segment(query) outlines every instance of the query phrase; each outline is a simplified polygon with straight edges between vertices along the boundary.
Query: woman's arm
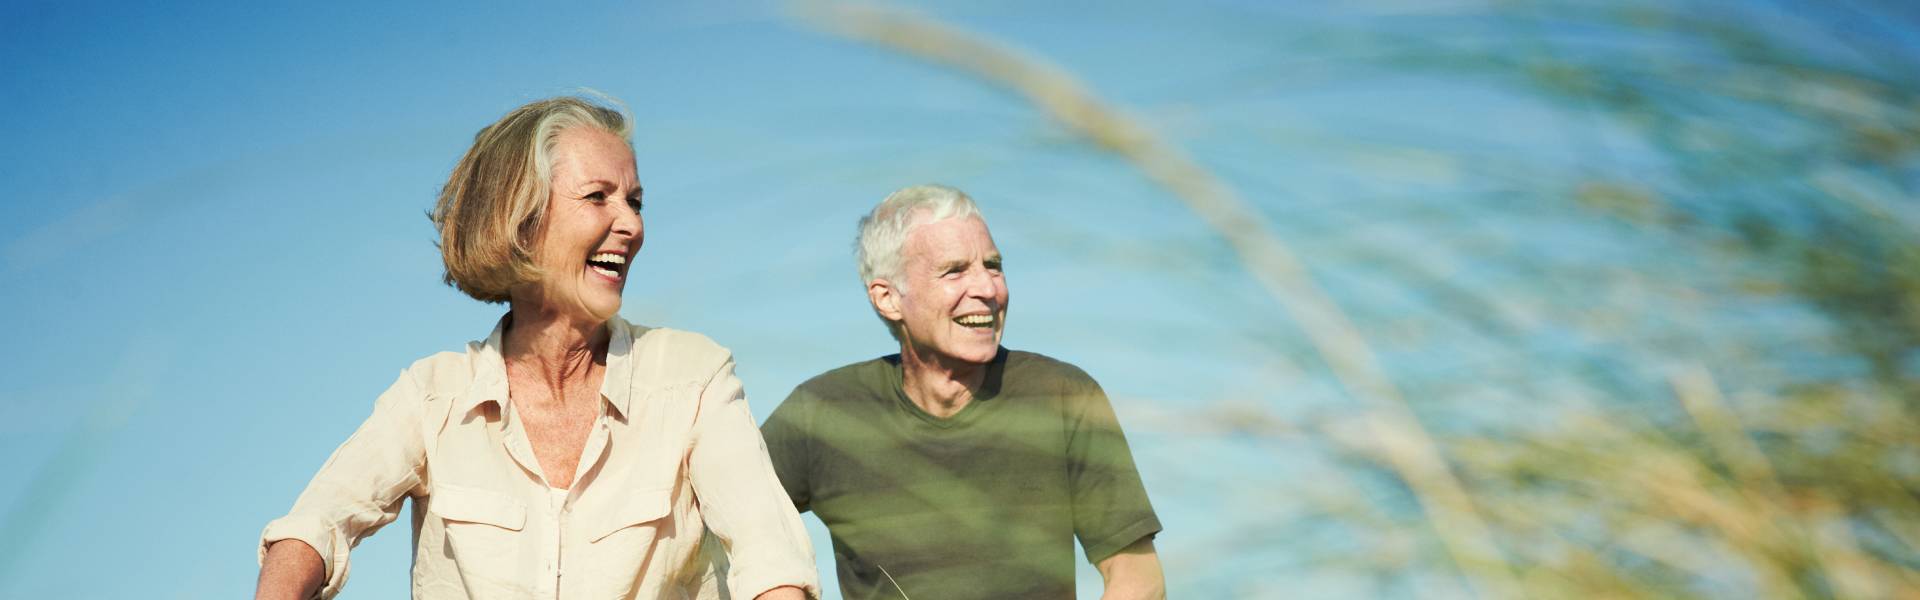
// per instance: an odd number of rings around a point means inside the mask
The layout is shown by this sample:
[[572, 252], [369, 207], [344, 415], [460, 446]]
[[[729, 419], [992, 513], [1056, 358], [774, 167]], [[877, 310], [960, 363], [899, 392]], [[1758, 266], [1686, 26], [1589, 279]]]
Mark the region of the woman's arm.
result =
[[299, 497], [289, 514], [268, 524], [261, 536], [258, 598], [329, 598], [338, 593], [346, 575], [349, 550], [363, 538], [396, 519], [406, 494], [421, 484], [426, 464], [421, 421], [425, 398], [410, 371], [402, 373], [396, 382], [377, 399], [372, 414], [329, 458]]
[[319, 554], [310, 546], [296, 539], [285, 539], [273, 543], [268, 549], [262, 564], [255, 596], [255, 600], [305, 600], [314, 596], [326, 581], [325, 565]]
[[689, 460], [689, 473], [706, 525], [729, 549], [728, 587], [738, 597], [756, 593], [758, 598], [803, 598], [818, 591], [818, 577], [811, 546], [799, 516], [774, 472], [762, 439], [746, 403], [732, 360], [728, 357], [711, 378], [701, 395]]

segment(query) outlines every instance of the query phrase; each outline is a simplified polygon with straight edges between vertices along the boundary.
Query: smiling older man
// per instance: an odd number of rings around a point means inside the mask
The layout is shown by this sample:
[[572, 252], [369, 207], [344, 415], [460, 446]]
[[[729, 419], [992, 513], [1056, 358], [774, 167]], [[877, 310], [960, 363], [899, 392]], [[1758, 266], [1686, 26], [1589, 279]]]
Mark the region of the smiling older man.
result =
[[857, 256], [870, 303], [900, 344], [899, 353], [831, 370], [797, 387], [762, 427], [778, 476], [799, 511], [812, 510], [830, 529], [842, 592], [848, 598], [1071, 598], [1074, 594], [1073, 540], [1077, 538], [1104, 578], [1106, 598], [1163, 598], [1162, 573], [1151, 539], [1160, 529], [1112, 409], [1098, 383], [1069, 363], [1000, 346], [1009, 301], [1000, 255], [975, 203], [958, 189], [930, 185], [905, 188], [890, 195], [861, 220]]

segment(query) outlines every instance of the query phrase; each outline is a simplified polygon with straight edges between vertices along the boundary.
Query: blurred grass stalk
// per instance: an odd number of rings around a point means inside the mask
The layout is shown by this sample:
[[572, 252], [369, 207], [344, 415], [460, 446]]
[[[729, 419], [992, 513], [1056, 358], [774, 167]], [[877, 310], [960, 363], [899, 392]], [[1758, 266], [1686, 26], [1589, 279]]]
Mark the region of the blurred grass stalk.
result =
[[1434, 441], [1376, 362], [1372, 349], [1338, 306], [1313, 283], [1308, 273], [1258, 213], [1226, 184], [1132, 118], [1105, 104], [1066, 71], [1001, 44], [919, 15], [862, 4], [800, 2], [798, 14], [819, 27], [842, 36], [917, 56], [964, 72], [1018, 94], [1100, 148], [1115, 153], [1164, 188], [1221, 235], [1247, 269], [1285, 309], [1350, 393], [1370, 404], [1370, 426], [1395, 469], [1414, 487], [1434, 526], [1460, 569], [1467, 573], [1483, 596], [1517, 597], [1519, 591], [1505, 561], [1472, 502], [1447, 465]]
[[[1890, 367], [1920, 325], [1919, 311], [1883, 323], [1887, 302], [1920, 311], [1920, 247], [1897, 206], [1912, 199], [1885, 181], [1913, 155], [1919, 102], [1899, 86], [1801, 63], [1738, 27], [1651, 5], [1611, 9], [1582, 5], [1494, 3], [1501, 10], [1547, 8], [1559, 15], [1659, 34], [1696, 35], [1757, 67], [1719, 76], [1655, 60], [1603, 64], [1558, 59], [1546, 43], [1518, 56], [1499, 48], [1448, 48], [1421, 37], [1383, 40], [1373, 61], [1468, 75], [1492, 73], [1643, 129], [1656, 147], [1674, 157], [1684, 183], [1705, 191], [1750, 177], [1755, 168], [1792, 177], [1865, 215], [1866, 236], [1817, 229], [1808, 234], [1764, 211], [1736, 220], [1736, 239], [1699, 235], [1699, 220], [1658, 190], [1627, 179], [1587, 178], [1564, 192], [1571, 205], [1649, 228], [1672, 228], [1713, 248], [1735, 248], [1745, 260], [1782, 261], [1784, 276], [1752, 286], [1756, 293], [1798, 294], [1850, 331], [1894, 333], [1840, 342], [1876, 367], [1870, 381], [1811, 382], [1780, 397], [1740, 402], [1754, 426], [1744, 425], [1704, 365], [1691, 365], [1672, 373], [1669, 386], [1690, 423], [1661, 425], [1620, 406], [1579, 407], [1579, 398], [1555, 398], [1577, 406], [1542, 428], [1440, 440], [1418, 420], [1354, 323], [1320, 288], [1256, 210], [1221, 180], [1056, 66], [924, 16], [870, 5], [798, 2], [795, 14], [821, 30], [942, 65], [1017, 94], [1094, 145], [1123, 158], [1207, 223], [1298, 326], [1344, 388], [1369, 406], [1357, 421], [1305, 429], [1372, 463], [1386, 466], [1409, 490], [1453, 566], [1485, 597], [1660, 597], [1754, 593], [1767, 597], [1920, 598], [1920, 492], [1901, 463], [1916, 458], [1912, 382]], [[1688, 100], [1665, 105], [1647, 93], [1690, 89], [1761, 105], [1822, 123], [1860, 156], [1808, 163], [1789, 151], [1778, 159], [1771, 144], [1734, 144], [1725, 123]], [[1400, 556], [1417, 524], [1398, 523], [1358, 486], [1335, 482], [1304, 492], [1324, 513], [1387, 539], [1387, 558], [1320, 561], [1392, 571], [1411, 568]], [[1635, 201], [1630, 212], [1593, 202], [1595, 193]], [[1877, 280], [1878, 269], [1893, 269], [1894, 283]], [[1711, 137], [1705, 149], [1688, 132]]]

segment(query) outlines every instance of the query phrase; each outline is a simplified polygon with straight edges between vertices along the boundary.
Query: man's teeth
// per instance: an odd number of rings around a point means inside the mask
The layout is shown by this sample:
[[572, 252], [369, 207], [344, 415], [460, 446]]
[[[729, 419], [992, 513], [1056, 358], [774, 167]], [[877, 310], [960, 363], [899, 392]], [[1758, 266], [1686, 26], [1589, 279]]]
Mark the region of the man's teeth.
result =
[[980, 327], [991, 326], [995, 320], [991, 315], [967, 315], [954, 319], [955, 322], [964, 326], [973, 327]]
[[589, 261], [596, 262], [604, 262], [618, 265], [622, 265], [626, 264], [626, 260], [623, 255], [612, 253], [598, 253], [590, 257]]

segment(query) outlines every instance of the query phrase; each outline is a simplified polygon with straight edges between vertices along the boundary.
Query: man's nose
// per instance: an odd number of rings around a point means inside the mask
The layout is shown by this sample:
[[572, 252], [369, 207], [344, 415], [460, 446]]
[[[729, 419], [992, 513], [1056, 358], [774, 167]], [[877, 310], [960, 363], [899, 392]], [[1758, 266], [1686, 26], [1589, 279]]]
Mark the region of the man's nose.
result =
[[997, 287], [998, 283], [992, 272], [986, 269], [970, 269], [966, 276], [965, 283], [965, 292], [972, 297], [991, 299], [997, 296]]

